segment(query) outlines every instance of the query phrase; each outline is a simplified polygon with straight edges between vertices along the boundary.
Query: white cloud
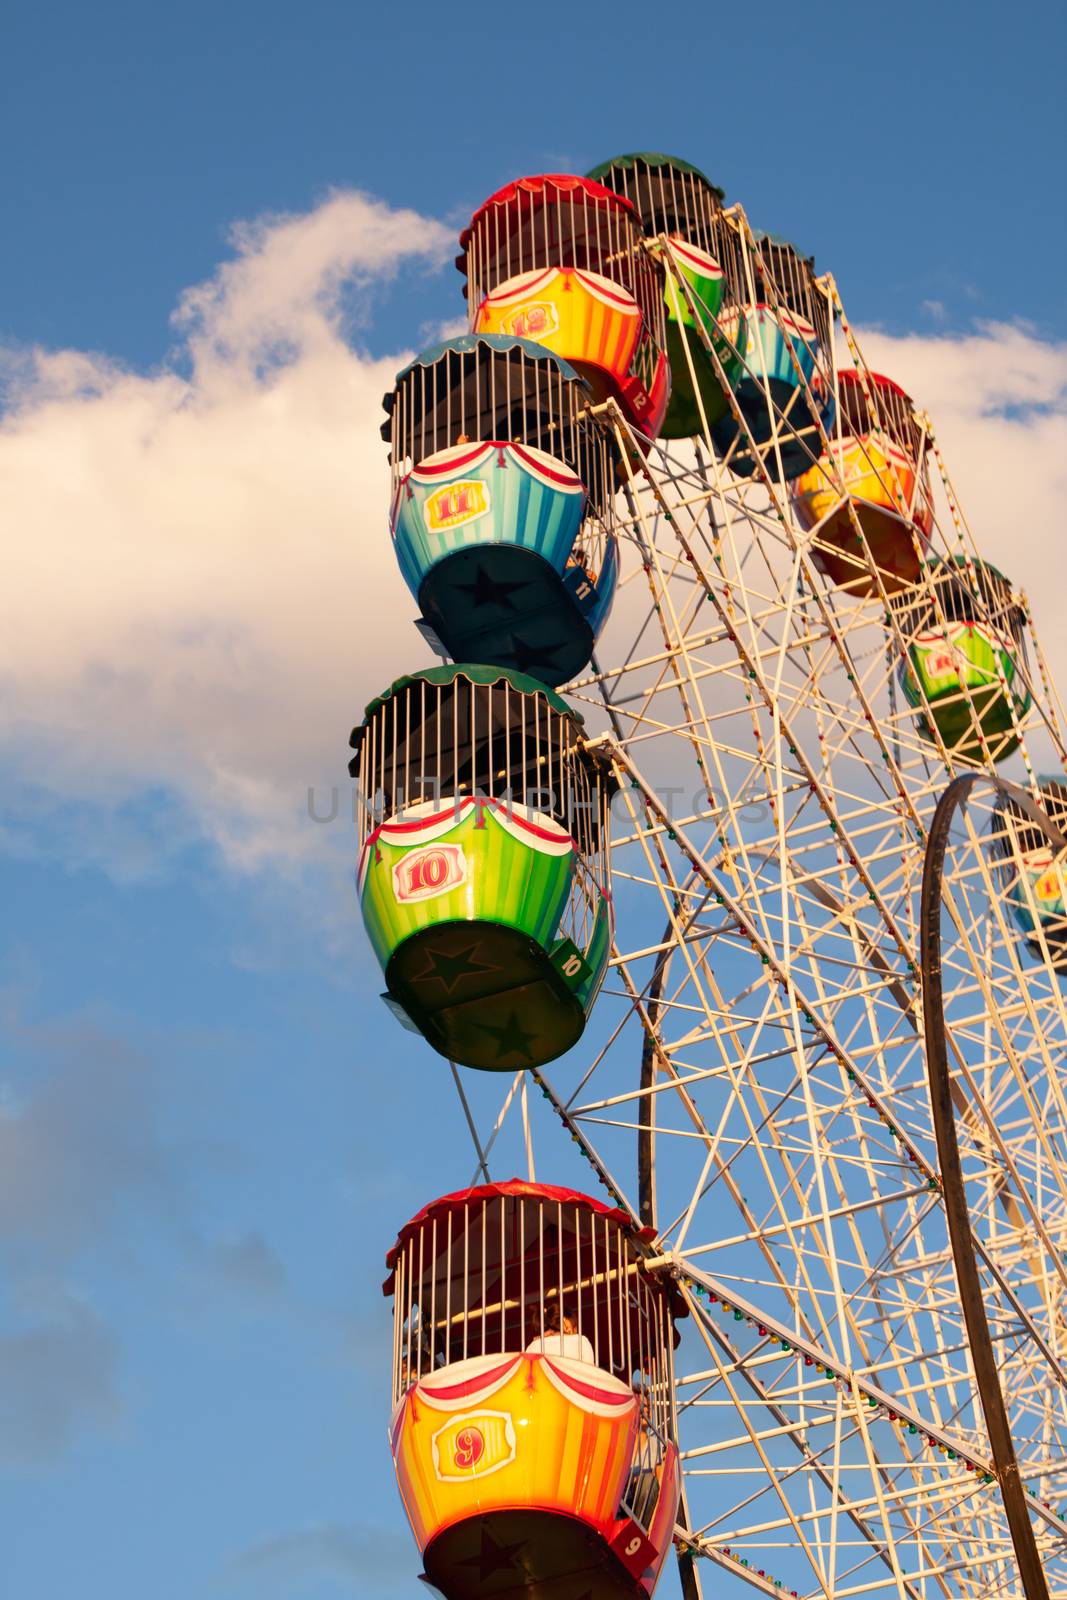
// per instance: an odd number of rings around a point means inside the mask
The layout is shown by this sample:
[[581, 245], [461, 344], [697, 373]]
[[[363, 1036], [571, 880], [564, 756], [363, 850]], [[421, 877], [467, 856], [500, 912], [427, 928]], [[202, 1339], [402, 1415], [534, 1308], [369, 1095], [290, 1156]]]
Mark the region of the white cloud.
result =
[[185, 292], [174, 321], [185, 333], [200, 383], [228, 386], [233, 377], [263, 363], [334, 353], [338, 334], [338, 310], [344, 290], [366, 287], [393, 272], [402, 259], [414, 255], [442, 261], [454, 248], [453, 234], [442, 224], [406, 210], [397, 211], [359, 193], [338, 193], [309, 213], [298, 216], [268, 216], [236, 226], [230, 235], [238, 256], [219, 268], [212, 279]]
[[1063, 507], [1067, 500], [1067, 345], [1045, 341], [1025, 326], [987, 323], [968, 336], [890, 336], [876, 331], [860, 334], [866, 361], [899, 382], [933, 418], [939, 445], [980, 551], [1029, 595], [1037, 629], [1062, 691], [1067, 685], [1067, 643], [1061, 621], [1067, 604], [1067, 567], [1062, 554]]
[[[162, 370], [140, 374], [83, 351], [19, 353], [1, 363], [9, 404], [0, 432], [0, 487], [8, 549], [0, 606], [0, 703], [10, 849], [49, 847], [136, 877], [192, 839], [208, 837], [234, 867], [294, 866], [348, 841], [302, 818], [307, 787], [344, 783], [345, 738], [365, 699], [397, 673], [427, 660], [390, 550], [380, 401], [404, 353], [376, 360], [349, 347], [344, 336], [354, 314], [366, 318], [377, 284], [406, 261], [434, 268], [453, 252], [452, 232], [440, 223], [342, 192], [303, 216], [264, 219], [234, 232], [235, 255], [207, 282], [185, 292], [174, 320], [179, 346]], [[865, 334], [867, 358], [902, 381], [936, 417], [941, 440], [981, 545], [1034, 596], [1047, 645], [1056, 653], [1055, 612], [1064, 599], [1057, 540], [1067, 474], [1066, 350], [1020, 327], [996, 325], [964, 338]]]
[[[0, 482], [9, 548], [0, 606], [0, 690], [10, 794], [29, 812], [43, 806], [109, 812], [151, 792], [178, 799], [233, 864], [285, 859], [320, 846], [322, 830], [298, 827], [306, 784], [343, 777], [347, 730], [366, 696], [426, 652], [406, 623], [413, 610], [391, 559], [380, 401], [403, 355], [374, 360], [349, 349], [343, 334], [352, 291], [366, 290], [406, 258], [435, 264], [453, 249], [445, 226], [352, 194], [338, 194], [304, 217], [269, 219], [236, 232], [237, 255], [207, 283], [185, 293], [175, 320], [182, 343], [166, 369], [143, 376], [81, 352], [34, 352], [7, 360], [8, 411], [0, 435]], [[155, 843], [166, 849], [167, 829], [155, 828]]]

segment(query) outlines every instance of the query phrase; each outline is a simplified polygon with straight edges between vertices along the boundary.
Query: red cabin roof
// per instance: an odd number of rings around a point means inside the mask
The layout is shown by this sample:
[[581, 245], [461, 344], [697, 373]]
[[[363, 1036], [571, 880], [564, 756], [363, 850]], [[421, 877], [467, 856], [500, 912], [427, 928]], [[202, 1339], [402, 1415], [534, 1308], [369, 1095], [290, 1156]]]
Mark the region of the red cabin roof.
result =
[[455, 264], [466, 278], [467, 272], [467, 246], [478, 222], [497, 205], [515, 212], [515, 221], [522, 222], [520, 211], [524, 196], [529, 197], [528, 209], [535, 194], [555, 201], [562, 195], [581, 195], [582, 203], [590, 203], [601, 211], [619, 211], [631, 217], [640, 231], [641, 222], [630, 201], [591, 178], [576, 178], [570, 173], [542, 173], [532, 178], [516, 178], [482, 203], [459, 237], [459, 253]]
[[[891, 439], [916, 462], [921, 447], [922, 432], [915, 415], [916, 409], [911, 396], [895, 381], [879, 373], [868, 373], [868, 393], [874, 404], [879, 424]], [[859, 438], [867, 435], [872, 425], [859, 370], [845, 369], [839, 373], [839, 406], [838, 415], [841, 432]]]
[[[876, 387], [887, 389], [901, 396], [911, 407], [914, 403], [912, 398], [902, 387], [889, 377], [878, 373], [870, 372], [866, 375], [870, 383]], [[860, 373], [855, 369], [844, 369], [839, 372], [839, 380], [841, 384], [855, 385], [860, 386]]]
[[[630, 1245], [649, 1244], [657, 1237], [654, 1229], [640, 1227], [628, 1213], [568, 1188], [541, 1184], [515, 1179], [467, 1188], [431, 1201], [402, 1228], [386, 1259], [388, 1274], [382, 1293], [388, 1297], [395, 1293], [397, 1264], [404, 1250], [425, 1235], [423, 1228], [445, 1221], [446, 1225], [436, 1232], [441, 1247], [435, 1253], [418, 1248], [419, 1274], [436, 1287], [437, 1296], [447, 1296], [447, 1282], [457, 1270], [466, 1275], [466, 1252], [453, 1259], [453, 1217], [474, 1206], [477, 1218], [479, 1206], [498, 1201], [531, 1201], [562, 1208], [562, 1230], [551, 1248], [558, 1254], [562, 1271], [572, 1279], [578, 1265], [576, 1224], [579, 1216], [594, 1218], [618, 1230], [618, 1236]], [[493, 1283], [501, 1283], [508, 1272], [516, 1270], [521, 1260], [521, 1249], [512, 1254], [502, 1235], [497, 1239], [495, 1229], [479, 1267], [483, 1282], [487, 1265]], [[650, 1289], [664, 1297], [672, 1325], [688, 1315], [688, 1308], [677, 1284], [669, 1277], [651, 1273], [646, 1280]], [[593, 1291], [604, 1317], [611, 1316], [612, 1289], [605, 1282]], [[515, 1340], [522, 1340], [521, 1309], [509, 1334]], [[632, 1250], [632, 1259], [643, 1272], [641, 1252]], [[454, 1304], [466, 1304], [465, 1291], [459, 1290]], [[640, 1321], [640, 1307], [632, 1306], [631, 1315]], [[675, 1326], [673, 1337], [676, 1345], [680, 1336]], [[596, 1315], [591, 1299], [586, 1309]], [[479, 1315], [475, 1304], [471, 1314]]]
[[411, 1237], [417, 1234], [426, 1222], [461, 1211], [465, 1206], [498, 1198], [513, 1197], [547, 1201], [551, 1203], [579, 1207], [611, 1220], [632, 1238], [650, 1240], [656, 1236], [653, 1229], [639, 1227], [627, 1213], [575, 1190], [514, 1179], [472, 1187], [446, 1195], [430, 1202], [402, 1228], [385, 1260], [390, 1277], [383, 1289], [386, 1294], [391, 1292], [393, 1270], [403, 1247]]
[[481, 218], [494, 206], [519, 207], [522, 195], [545, 195], [550, 191], [560, 194], [580, 193], [589, 201], [606, 210], [613, 209], [628, 213], [640, 224], [634, 207], [631, 202], [595, 180], [568, 174], [544, 174], [523, 177], [512, 181], [491, 195], [475, 212], [469, 225], [460, 235], [460, 247], [465, 250], [472, 232]]

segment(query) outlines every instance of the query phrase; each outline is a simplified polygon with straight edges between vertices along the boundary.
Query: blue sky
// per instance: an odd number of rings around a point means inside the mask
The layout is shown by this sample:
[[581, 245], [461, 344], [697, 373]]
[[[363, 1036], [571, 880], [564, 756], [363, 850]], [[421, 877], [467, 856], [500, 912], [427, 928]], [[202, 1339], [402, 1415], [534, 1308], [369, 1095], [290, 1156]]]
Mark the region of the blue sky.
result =
[[[794, 238], [837, 274], [851, 315], [941, 409], [974, 504], [987, 509], [991, 554], [1010, 548], [1036, 588], [1061, 515], [1065, 309], [1061, 288], [1064, 14], [1052, 5], [968, 8], [762, 7], [760, 33], [693, 8], [662, 37], [649, 7], [543, 7], [443, 25], [440, 10], [194, 3], [172, 11], [105, 3], [23, 7], [5, 28], [0, 339], [9, 397], [0, 478], [11, 489], [9, 587], [0, 657], [4, 790], [0, 1007], [0, 1590], [20, 1600], [283, 1596], [290, 1600], [419, 1593], [384, 1443], [388, 1334], [381, 1261], [397, 1227], [428, 1198], [469, 1180], [473, 1160], [442, 1062], [385, 1016], [354, 906], [352, 830], [308, 820], [305, 792], [344, 783], [347, 732], [367, 695], [425, 656], [388, 554], [376, 402], [400, 356], [462, 311], [448, 241], [483, 195], [518, 172], [585, 167], [622, 149], [665, 148], [697, 162], [761, 225]], [[1025, 516], [988, 476], [992, 431], [1008, 478], [1026, 473]], [[577, 1178], [569, 1151], [545, 1145], [549, 1181]], [[499, 1089], [474, 1086], [483, 1111]]]
[[[915, 325], [925, 302], [938, 302], [955, 325], [975, 316], [1017, 315], [1061, 333], [1064, 218], [1056, 181], [1067, 128], [1061, 92], [1066, 22], [1055, 4], [973, 5], [963, 14], [906, 0], [889, 11], [839, 5], [762, 7], [760, 31], [685, 5], [671, 12], [681, 25], [659, 36], [648, 8], [620, 3], [608, 13], [565, 5], [497, 9], [483, 22], [459, 14], [445, 27], [436, 8], [356, 8], [315, 0], [302, 7], [192, 2], [173, 12], [129, 4], [25, 6], [5, 31], [3, 235], [13, 242], [0, 265], [0, 325], [11, 337], [98, 348], [144, 363], [163, 356], [167, 319], [180, 292], [212, 271], [232, 220], [272, 210], [303, 209], [332, 185], [355, 185], [432, 215], [461, 220], [493, 187], [518, 171], [559, 165], [580, 170], [620, 149], [656, 147], [684, 152], [745, 205], [756, 223], [794, 238], [839, 273], [856, 316], [897, 329]], [[405, 335], [386, 315], [372, 342]]]

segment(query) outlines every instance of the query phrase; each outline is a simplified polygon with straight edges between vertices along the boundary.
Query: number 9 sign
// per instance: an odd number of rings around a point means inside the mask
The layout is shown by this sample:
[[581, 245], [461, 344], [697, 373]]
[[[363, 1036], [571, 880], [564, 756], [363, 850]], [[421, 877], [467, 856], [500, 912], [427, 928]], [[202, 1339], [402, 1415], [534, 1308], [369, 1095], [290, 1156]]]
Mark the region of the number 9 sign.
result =
[[484, 1454], [485, 1444], [483, 1435], [478, 1427], [468, 1426], [458, 1432], [455, 1443], [455, 1459], [457, 1467], [469, 1469], [475, 1466]]
[[656, 1547], [632, 1519], [627, 1519], [612, 1542], [612, 1548], [633, 1576], [640, 1577], [656, 1559], [657, 1552]]
[[432, 1455], [435, 1474], [439, 1481], [457, 1483], [492, 1473], [510, 1464], [515, 1458], [516, 1444], [515, 1431], [510, 1414], [486, 1411], [453, 1418], [432, 1436]]

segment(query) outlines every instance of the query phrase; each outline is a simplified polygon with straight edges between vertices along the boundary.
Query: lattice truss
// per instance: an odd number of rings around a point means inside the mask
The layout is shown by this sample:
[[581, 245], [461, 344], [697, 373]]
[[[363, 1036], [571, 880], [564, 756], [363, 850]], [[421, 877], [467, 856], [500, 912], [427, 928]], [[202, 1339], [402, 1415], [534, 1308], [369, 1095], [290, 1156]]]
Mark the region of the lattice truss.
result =
[[[898, 677], [918, 599], [943, 618], [929, 557], [957, 557], [967, 573], [979, 558], [927, 417], [914, 418], [934, 486], [934, 528], [927, 550], [906, 506], [899, 514], [926, 563], [906, 603], [888, 593], [853, 514], [857, 585], [831, 584], [818, 566], [820, 531], [805, 532], [773, 464], [790, 428], [767, 389], [770, 437], [755, 440], [738, 412], [738, 448], [759, 459], [744, 478], [703, 439], [669, 447], [635, 441], [610, 401], [598, 414], [627, 457], [624, 580], [598, 661], [566, 693], [617, 767], [612, 846], [616, 933], [612, 970], [582, 1045], [559, 1065], [512, 1083], [491, 1135], [479, 1124], [496, 1082], [453, 1069], [484, 1172], [505, 1120], [521, 1121], [530, 1163], [553, 1182], [561, 1121], [601, 1182], [659, 1233], [653, 1253], [682, 1284], [691, 1313], [676, 1360], [676, 1399], [686, 1487], [677, 1544], [686, 1593], [719, 1593], [723, 1569], [768, 1594], [1004, 1597], [1022, 1594], [973, 1378], [937, 1173], [923, 1055], [917, 917], [927, 823], [952, 772], [993, 761], [979, 698], [960, 690], [974, 738], [947, 750], [934, 720], [902, 696]], [[945, 979], [956, 1107], [976, 1244], [1013, 1432], [1052, 1593], [1067, 1594], [1067, 1113], [1060, 1065], [1067, 1052], [1065, 994], [1048, 949], [1028, 950], [1007, 907], [992, 804], [950, 850]], [[1037, 793], [1037, 773], [1067, 766], [1062, 720], [1025, 599], [1013, 594], [1023, 630], [1003, 771]], [[824, 279], [830, 384], [853, 367], [865, 392], [869, 374], [831, 278]], [[695, 316], [691, 347], [721, 365], [730, 329], [705, 330]], [[753, 245], [742, 211], [732, 210], [742, 264]], [[818, 423], [808, 449], [825, 457], [831, 441]], [[670, 269], [670, 292], [693, 299], [689, 285]]]

